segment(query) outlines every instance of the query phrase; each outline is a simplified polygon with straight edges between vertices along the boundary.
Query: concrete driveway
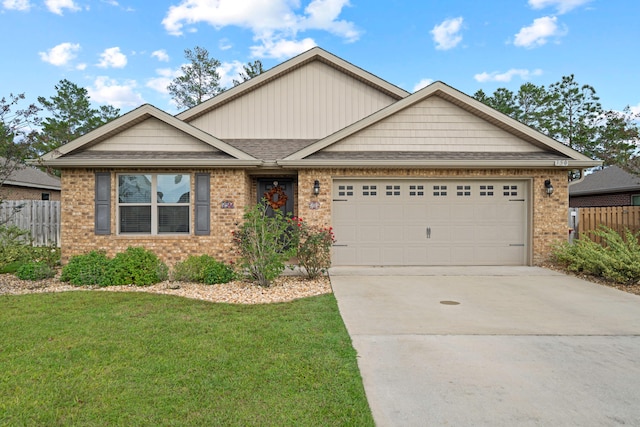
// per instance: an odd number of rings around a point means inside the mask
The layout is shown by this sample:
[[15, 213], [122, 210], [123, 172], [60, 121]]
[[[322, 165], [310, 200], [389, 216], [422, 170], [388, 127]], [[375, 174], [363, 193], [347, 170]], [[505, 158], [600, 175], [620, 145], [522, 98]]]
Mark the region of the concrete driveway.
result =
[[339, 268], [330, 269], [331, 281], [340, 311], [359, 357], [358, 361], [368, 399], [378, 426], [585, 426], [640, 425], [640, 297], [536, 267], [394, 268]]

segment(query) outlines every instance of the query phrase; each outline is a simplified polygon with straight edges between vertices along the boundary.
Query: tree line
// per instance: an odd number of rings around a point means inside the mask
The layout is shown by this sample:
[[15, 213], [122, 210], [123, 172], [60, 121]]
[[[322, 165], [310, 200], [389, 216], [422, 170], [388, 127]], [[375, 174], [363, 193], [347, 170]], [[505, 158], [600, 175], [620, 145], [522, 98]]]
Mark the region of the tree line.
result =
[[604, 166], [617, 165], [633, 173], [640, 174], [640, 163], [637, 152], [640, 133], [639, 123], [640, 115], [632, 113], [628, 105], [623, 111], [607, 110], [603, 109], [595, 90], [591, 85], [579, 84], [572, 73], [547, 88], [530, 83], [522, 84], [517, 92], [502, 88], [496, 89], [492, 95], [485, 94], [482, 90], [478, 90], [472, 97], [491, 107], [592, 158], [603, 161]]
[[[528, 83], [523, 84], [516, 93], [501, 87], [489, 95], [478, 89], [473, 98], [549, 136], [590, 157], [604, 161], [604, 165], [618, 165], [633, 173], [640, 174], [640, 157], [637, 152], [640, 133], [638, 117], [627, 106], [623, 111], [603, 110], [593, 86], [579, 84], [572, 73], [547, 87]], [[0, 98], [0, 186], [12, 172], [28, 158], [35, 158], [59, 147], [120, 116], [120, 110], [107, 104], [94, 109], [86, 89], [64, 78], [55, 86], [56, 94], [50, 98], [38, 97], [36, 102], [20, 109], [18, 105], [26, 99], [24, 94]], [[193, 49], [184, 49], [185, 57], [189, 62], [181, 67], [182, 74], [172, 80], [167, 89], [179, 109], [191, 108], [227, 90], [220, 85], [220, 61], [211, 57], [207, 49], [198, 46]], [[244, 65], [238, 79], [233, 79], [233, 86], [238, 85], [264, 72], [261, 61], [257, 60]]]

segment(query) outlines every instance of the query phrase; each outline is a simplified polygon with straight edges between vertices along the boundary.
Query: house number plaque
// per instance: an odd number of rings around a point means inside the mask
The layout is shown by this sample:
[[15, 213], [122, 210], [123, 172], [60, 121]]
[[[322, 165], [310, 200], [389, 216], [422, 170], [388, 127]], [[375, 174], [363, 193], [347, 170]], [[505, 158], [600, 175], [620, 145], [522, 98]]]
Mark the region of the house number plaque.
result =
[[226, 200], [221, 202], [221, 208], [224, 209], [233, 209], [234, 207], [234, 202], [232, 201]]
[[309, 203], [309, 209], [314, 210], [316, 210], [320, 208], [320, 202], [317, 201], [313, 201]]

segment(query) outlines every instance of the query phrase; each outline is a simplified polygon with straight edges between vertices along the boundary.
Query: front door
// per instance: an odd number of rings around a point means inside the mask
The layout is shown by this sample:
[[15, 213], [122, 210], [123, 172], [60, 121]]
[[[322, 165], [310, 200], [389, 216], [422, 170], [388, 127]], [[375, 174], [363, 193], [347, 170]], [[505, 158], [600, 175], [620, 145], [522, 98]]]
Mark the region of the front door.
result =
[[279, 178], [260, 179], [258, 181], [257, 202], [260, 203], [264, 200], [266, 200], [268, 207], [267, 214], [272, 215], [275, 210], [280, 210], [285, 216], [289, 214], [293, 215], [294, 209], [294, 190], [293, 192], [294, 183], [291, 178]]

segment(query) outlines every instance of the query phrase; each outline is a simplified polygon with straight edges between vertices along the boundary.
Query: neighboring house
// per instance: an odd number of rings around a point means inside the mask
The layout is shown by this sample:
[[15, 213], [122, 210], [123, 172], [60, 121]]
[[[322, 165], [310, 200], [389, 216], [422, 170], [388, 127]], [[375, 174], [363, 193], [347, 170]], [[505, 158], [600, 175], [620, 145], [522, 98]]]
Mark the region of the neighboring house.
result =
[[619, 206], [635, 206], [640, 205], [640, 177], [625, 171], [621, 168], [617, 166], [610, 166], [587, 175], [583, 180], [569, 186], [570, 203], [570, 207], [596, 207]]
[[[496, 111], [439, 81], [411, 94], [319, 48], [314, 48], [174, 117], [150, 105], [144, 105], [42, 157], [43, 164], [62, 169], [62, 258], [96, 249], [112, 254], [132, 246], [146, 246], [171, 265], [191, 254], [209, 254], [227, 262], [235, 257], [231, 233], [242, 220], [245, 207], [255, 204], [266, 195], [274, 207], [298, 215], [311, 224], [333, 227], [337, 241], [333, 249], [333, 265], [530, 265], [546, 261], [553, 243], [566, 239], [568, 201], [567, 170], [593, 167], [599, 164], [564, 145]], [[544, 181], [555, 189], [550, 196]]]
[[34, 167], [28, 166], [16, 168], [4, 181], [0, 187], [0, 200], [52, 200], [59, 201], [61, 198], [61, 183], [60, 178], [46, 173]]

